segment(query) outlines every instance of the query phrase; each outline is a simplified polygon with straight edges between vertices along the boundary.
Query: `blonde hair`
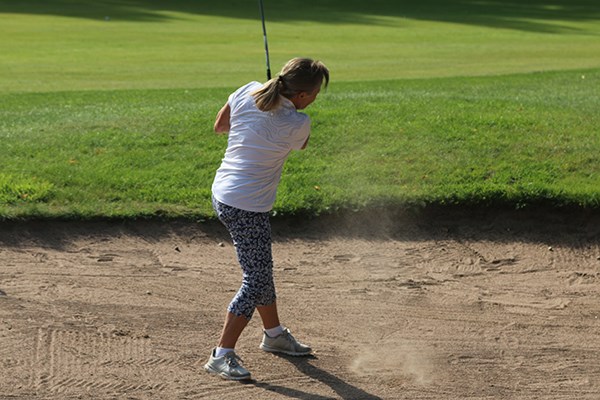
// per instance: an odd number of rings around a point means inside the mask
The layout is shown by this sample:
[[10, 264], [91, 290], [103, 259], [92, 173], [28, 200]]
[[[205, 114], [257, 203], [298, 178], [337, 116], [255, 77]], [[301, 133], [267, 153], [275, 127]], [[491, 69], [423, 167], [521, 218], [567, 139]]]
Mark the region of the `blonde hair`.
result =
[[259, 111], [270, 111], [278, 107], [280, 102], [280, 96], [291, 98], [297, 94], [303, 92], [310, 93], [324, 83], [326, 88], [329, 82], [329, 71], [325, 65], [320, 61], [307, 58], [293, 58], [285, 64], [278, 76], [268, 81], [259, 89], [252, 93]]

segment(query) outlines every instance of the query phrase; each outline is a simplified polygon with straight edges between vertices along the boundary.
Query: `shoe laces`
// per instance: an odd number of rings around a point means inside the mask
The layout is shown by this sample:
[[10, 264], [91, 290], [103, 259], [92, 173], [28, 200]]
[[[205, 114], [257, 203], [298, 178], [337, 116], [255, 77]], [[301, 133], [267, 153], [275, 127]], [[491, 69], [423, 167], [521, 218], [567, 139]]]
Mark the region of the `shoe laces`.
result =
[[290, 343], [294, 344], [297, 342], [295, 338], [293, 336], [290, 331], [286, 329], [283, 334], [286, 341], [290, 342]]
[[227, 364], [231, 367], [236, 368], [240, 366], [239, 362], [243, 362], [243, 360], [236, 354], [232, 352], [229, 353], [225, 355], [225, 360]]

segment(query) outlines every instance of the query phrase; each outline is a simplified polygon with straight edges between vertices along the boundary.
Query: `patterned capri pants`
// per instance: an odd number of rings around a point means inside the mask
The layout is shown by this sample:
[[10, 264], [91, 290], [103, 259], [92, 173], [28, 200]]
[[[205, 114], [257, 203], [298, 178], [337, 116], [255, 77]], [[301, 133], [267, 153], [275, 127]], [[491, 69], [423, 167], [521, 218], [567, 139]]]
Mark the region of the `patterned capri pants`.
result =
[[252, 318], [256, 306], [265, 306], [275, 303], [276, 297], [273, 276], [273, 266], [271, 244], [271, 228], [268, 212], [252, 212], [239, 209], [224, 204], [212, 197], [213, 207], [220, 221], [225, 225], [231, 236], [236, 249], [237, 257], [243, 273], [242, 285], [228, 307], [228, 311], [237, 316], [245, 316], [248, 320]]

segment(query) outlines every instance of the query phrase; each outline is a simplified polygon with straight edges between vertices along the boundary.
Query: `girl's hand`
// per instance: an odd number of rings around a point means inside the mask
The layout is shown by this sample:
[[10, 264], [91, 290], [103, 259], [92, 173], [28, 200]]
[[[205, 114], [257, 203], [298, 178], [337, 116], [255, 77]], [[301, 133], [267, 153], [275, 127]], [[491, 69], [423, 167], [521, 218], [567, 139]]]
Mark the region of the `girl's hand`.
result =
[[214, 131], [217, 133], [225, 133], [229, 132], [230, 128], [230, 115], [231, 109], [227, 102], [221, 109], [218, 113], [214, 125]]

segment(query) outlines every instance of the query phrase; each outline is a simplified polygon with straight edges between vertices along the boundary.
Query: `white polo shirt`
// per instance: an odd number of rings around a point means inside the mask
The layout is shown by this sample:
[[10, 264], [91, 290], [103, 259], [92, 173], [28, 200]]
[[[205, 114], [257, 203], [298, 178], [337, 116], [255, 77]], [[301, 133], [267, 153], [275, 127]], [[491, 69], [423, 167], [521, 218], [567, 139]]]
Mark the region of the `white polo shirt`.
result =
[[305, 114], [298, 112], [290, 100], [282, 97], [279, 108], [268, 112], [263, 112], [258, 109], [251, 93], [263, 86], [258, 82], [251, 82], [237, 90], [229, 96], [228, 103], [231, 109], [230, 118], [230, 129], [228, 137], [228, 144], [224, 157], [215, 177], [212, 187], [212, 194], [219, 201], [232, 207], [255, 212], [267, 212], [272, 209], [285, 160], [291, 151], [301, 149], [310, 135], [310, 118]]

